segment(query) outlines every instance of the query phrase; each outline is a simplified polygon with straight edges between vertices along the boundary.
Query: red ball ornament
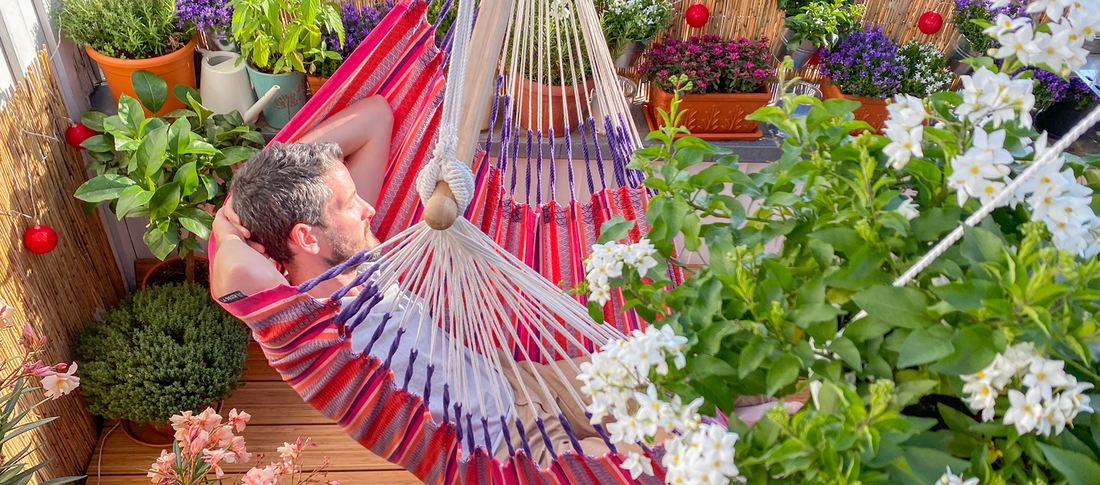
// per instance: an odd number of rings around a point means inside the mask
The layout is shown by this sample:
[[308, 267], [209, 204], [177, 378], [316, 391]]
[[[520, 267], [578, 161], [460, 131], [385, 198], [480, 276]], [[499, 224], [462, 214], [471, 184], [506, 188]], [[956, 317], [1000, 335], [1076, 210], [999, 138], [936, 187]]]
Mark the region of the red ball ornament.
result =
[[709, 10], [704, 4], [694, 4], [687, 8], [685, 15], [686, 21], [688, 25], [694, 28], [699, 28], [705, 26], [709, 19]]
[[81, 143], [92, 136], [96, 135], [96, 132], [79, 122], [71, 124], [66, 130], [65, 135], [67, 143], [74, 148], [78, 150], [82, 149]]
[[45, 225], [36, 225], [29, 228], [24, 235], [24, 243], [29, 251], [39, 254], [44, 254], [53, 250], [58, 245], [58, 235], [53, 229]]
[[918, 23], [918, 29], [923, 33], [927, 35], [931, 35], [940, 31], [943, 25], [943, 17], [939, 13], [932, 11], [924, 12], [919, 18]]

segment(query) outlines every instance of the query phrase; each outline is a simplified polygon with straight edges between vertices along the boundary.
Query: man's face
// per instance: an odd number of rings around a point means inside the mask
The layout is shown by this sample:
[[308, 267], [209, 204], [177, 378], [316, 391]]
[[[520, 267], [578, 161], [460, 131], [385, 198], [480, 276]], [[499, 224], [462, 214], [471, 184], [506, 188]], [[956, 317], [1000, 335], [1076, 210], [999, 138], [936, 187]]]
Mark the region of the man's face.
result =
[[359, 196], [349, 172], [343, 163], [337, 163], [326, 176], [328, 185], [332, 188], [333, 196], [326, 205], [323, 220], [325, 225], [322, 231], [320, 256], [333, 266], [343, 262], [361, 251], [376, 247], [379, 243], [370, 230], [371, 219], [375, 213], [374, 208]]

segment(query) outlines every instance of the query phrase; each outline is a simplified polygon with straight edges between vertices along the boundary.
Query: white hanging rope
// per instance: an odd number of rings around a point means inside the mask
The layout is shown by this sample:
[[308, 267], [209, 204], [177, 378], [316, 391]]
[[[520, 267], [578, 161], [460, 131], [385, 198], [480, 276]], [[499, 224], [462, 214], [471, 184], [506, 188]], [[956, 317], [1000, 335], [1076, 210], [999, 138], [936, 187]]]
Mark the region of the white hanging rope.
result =
[[[1049, 148], [1039, 160], [1033, 163], [990, 201], [982, 206], [964, 221], [964, 224], [957, 227], [932, 248], [928, 253], [915, 263], [893, 282], [893, 287], [902, 287], [915, 278], [953, 245], [962, 238], [966, 227], [974, 227], [994, 210], [1007, 202], [1017, 191], [1020, 187], [1041, 172], [1046, 167], [1061, 159], [1063, 151], [1080, 138], [1083, 134], [1100, 120], [1100, 106], [1097, 106], [1089, 115], [1080, 121], [1064, 136], [1056, 144]], [[855, 321], [868, 315], [866, 312], [861, 310], [851, 321]]]

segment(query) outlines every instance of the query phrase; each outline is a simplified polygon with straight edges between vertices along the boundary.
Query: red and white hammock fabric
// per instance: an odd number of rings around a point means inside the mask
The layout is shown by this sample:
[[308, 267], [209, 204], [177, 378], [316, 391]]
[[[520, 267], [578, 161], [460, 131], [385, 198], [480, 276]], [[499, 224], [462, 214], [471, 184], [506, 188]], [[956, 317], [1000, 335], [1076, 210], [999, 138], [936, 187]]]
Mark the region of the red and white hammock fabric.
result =
[[[578, 454], [579, 444], [566, 425], [573, 446], [552, 450], [554, 460], [544, 469], [525, 454], [526, 442], [501, 463], [471, 430], [468, 420], [434, 420], [427, 403], [441, 398], [408, 387], [416, 352], [406, 376], [395, 376], [389, 365], [395, 348], [352, 352], [350, 334], [362, 319], [355, 314], [377, 305], [377, 287], [367, 289], [342, 313], [341, 295], [320, 301], [306, 293], [312, 285], [367, 259], [362, 255], [297, 288], [283, 285], [222, 305], [250, 327], [270, 363], [303, 399], [338, 424], [357, 442], [430, 484], [542, 484], [663, 483], [663, 473], [634, 480], [619, 466], [621, 460], [614, 452], [597, 457]], [[579, 302], [569, 300], [552, 282], [570, 287], [584, 278], [583, 261], [603, 222], [615, 214], [640, 221], [631, 238], [644, 236], [645, 189], [624, 187], [594, 193], [591, 202], [548, 203], [532, 206], [516, 202], [501, 185], [501, 171], [482, 153], [475, 165], [476, 194], [456, 228], [436, 234], [466, 243], [445, 254], [434, 248], [425, 259], [457, 261], [455, 253], [480, 254], [498, 266], [478, 270], [496, 278], [496, 287], [483, 288], [479, 294], [502, 298], [504, 310], [517, 324], [488, 338], [457, 335], [457, 342], [498, 345], [510, 349], [513, 370], [519, 361], [548, 361], [592, 353], [609, 340], [643, 325], [634, 317], [621, 318], [621, 299], [606, 306], [611, 325], [592, 326]], [[427, 6], [420, 0], [406, 0], [397, 6], [274, 140], [289, 143], [352, 102], [380, 93], [389, 101], [396, 118], [387, 173], [373, 228], [380, 239], [397, 240], [390, 255], [418, 251], [410, 246], [436, 236], [423, 236], [426, 226], [416, 224], [422, 210], [414, 179], [432, 152], [444, 94], [443, 56], [433, 43], [433, 30], [423, 17]], [[405, 291], [415, 291], [428, 274], [416, 272], [424, 264], [401, 259], [387, 281], [397, 281]], [[446, 309], [432, 312], [437, 324], [480, 328], [480, 324]], [[478, 245], [469, 230], [482, 231], [508, 252]], [[442, 298], [451, 304], [470, 298], [452, 281], [437, 285], [459, 297]], [[548, 301], [527, 301], [522, 292], [528, 287]], [[454, 370], [428, 368], [428, 379], [445, 374]], [[532, 267], [547, 279], [524, 280]], [[659, 464], [662, 452], [660, 447], [649, 453]], [[473, 345], [474, 352], [489, 354], [481, 345]], [[397, 339], [401, 339], [407, 321], [403, 321]], [[383, 264], [374, 264], [372, 271], [382, 271]], [[393, 275], [419, 274], [420, 279]]]

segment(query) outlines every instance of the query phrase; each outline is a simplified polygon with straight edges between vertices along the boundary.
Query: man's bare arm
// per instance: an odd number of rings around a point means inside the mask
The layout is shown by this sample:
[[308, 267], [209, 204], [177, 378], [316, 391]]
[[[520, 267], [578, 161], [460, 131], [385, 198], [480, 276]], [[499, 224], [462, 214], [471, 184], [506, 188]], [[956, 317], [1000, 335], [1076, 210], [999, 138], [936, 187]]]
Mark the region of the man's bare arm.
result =
[[231, 210], [231, 197], [215, 215], [212, 230], [215, 246], [211, 269], [210, 282], [212, 294], [218, 299], [239, 292], [247, 296], [281, 285], [289, 284], [286, 278], [278, 271], [273, 263], [248, 241], [249, 232], [239, 224], [236, 214]]
[[356, 186], [356, 190], [363, 199], [373, 204], [378, 200], [388, 159], [393, 125], [393, 116], [391, 108], [385, 98], [376, 95], [356, 102], [337, 113], [303, 136], [299, 141], [308, 143], [325, 142], [336, 142], [344, 154], [348, 169]]

